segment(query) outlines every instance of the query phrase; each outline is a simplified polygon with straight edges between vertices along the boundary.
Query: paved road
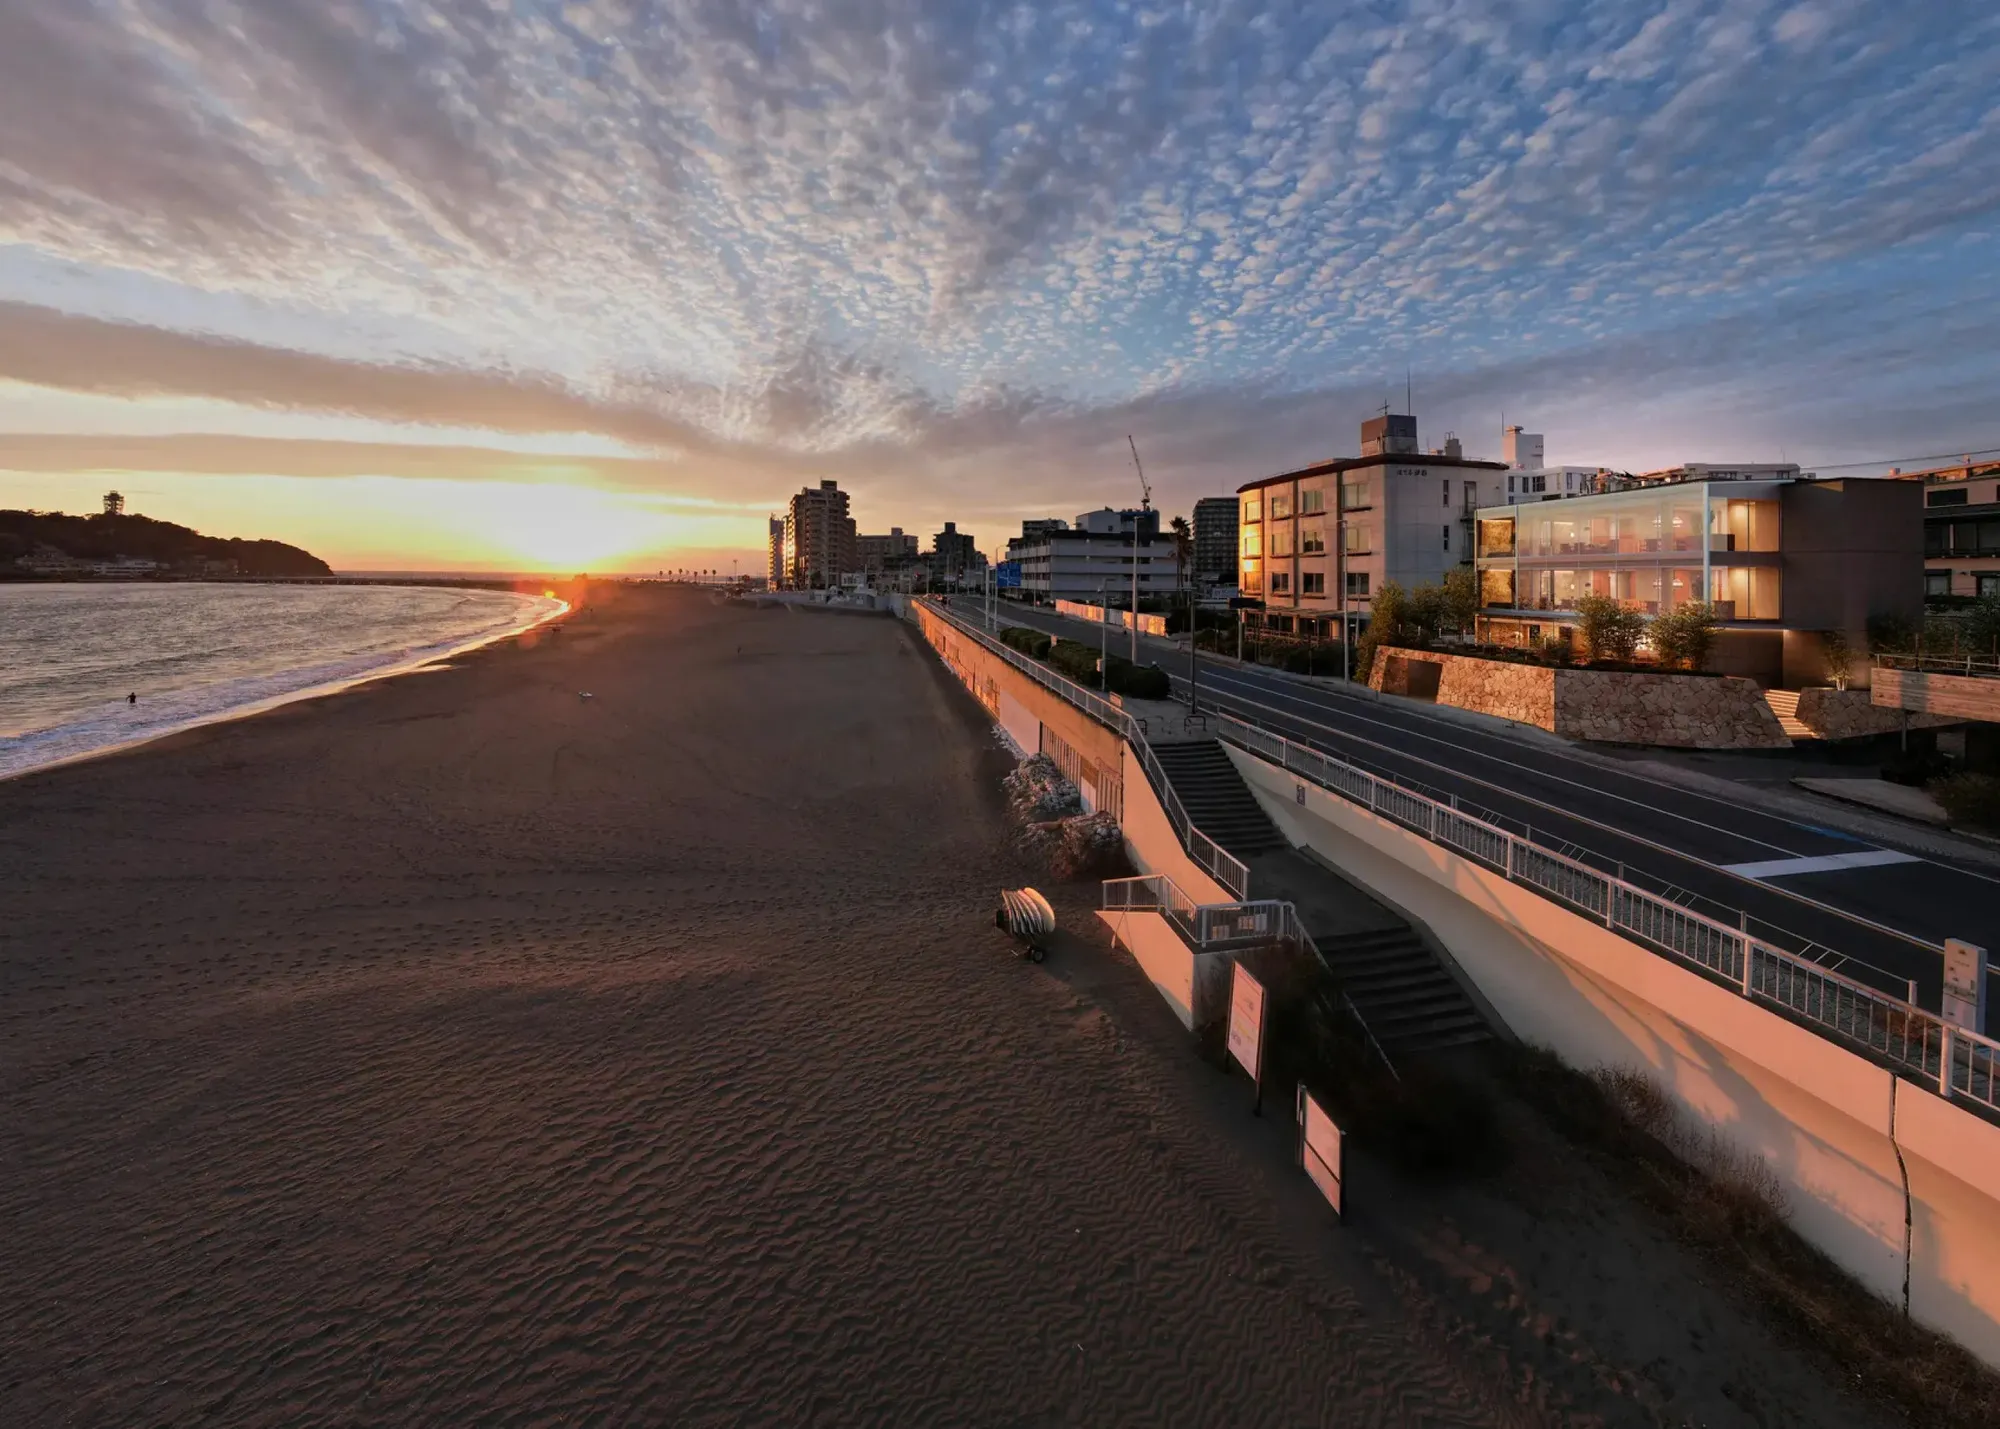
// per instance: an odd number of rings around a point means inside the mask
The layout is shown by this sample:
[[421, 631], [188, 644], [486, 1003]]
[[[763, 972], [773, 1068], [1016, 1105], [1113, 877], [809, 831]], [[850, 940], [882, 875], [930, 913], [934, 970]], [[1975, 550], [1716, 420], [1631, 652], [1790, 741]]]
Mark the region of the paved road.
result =
[[[1667, 783], [1508, 733], [1490, 732], [1406, 702], [1289, 680], [1268, 671], [1203, 660], [1199, 673], [1200, 700], [1383, 772], [1501, 816], [1496, 820], [1599, 866], [1659, 890], [1692, 892], [1702, 912], [1740, 922], [1774, 943], [1809, 953], [1847, 974], [1899, 993], [1914, 979], [1921, 1002], [1935, 1009], [1941, 994], [1941, 960], [1929, 945], [1959, 936], [2000, 952], [2000, 879], [1986, 872]], [[1098, 628], [1045, 611], [1009, 605], [1003, 620], [1088, 639]], [[1188, 655], [1165, 641], [1144, 640], [1140, 659], [1158, 662], [1186, 691]], [[1130, 634], [1112, 631], [1112, 649], [1127, 650]], [[973, 616], [976, 602], [963, 601], [960, 613]]]

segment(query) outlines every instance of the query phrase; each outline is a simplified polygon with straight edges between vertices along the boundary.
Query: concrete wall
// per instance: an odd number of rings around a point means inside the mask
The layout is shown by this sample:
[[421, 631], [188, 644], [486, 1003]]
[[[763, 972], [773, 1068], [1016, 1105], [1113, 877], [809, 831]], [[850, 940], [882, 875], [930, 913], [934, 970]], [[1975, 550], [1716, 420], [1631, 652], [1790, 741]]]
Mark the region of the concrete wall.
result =
[[1436, 702], [1535, 725], [1563, 736], [1611, 742], [1697, 748], [1788, 748], [1790, 743], [1755, 682], [1739, 678], [1563, 669], [1428, 651], [1412, 651], [1380, 647], [1368, 680], [1372, 688], [1395, 694], [1392, 658], [1413, 665], [1426, 662], [1441, 666]]
[[1189, 857], [1136, 755], [1123, 743], [1124, 815], [1122, 827], [1128, 855], [1139, 872], [1166, 874], [1197, 904], [1236, 902], [1238, 896], [1224, 887]]
[[1871, 615], [1895, 615], [1915, 624], [1922, 619], [1923, 484], [1890, 479], [1840, 479], [1789, 484], [1781, 492], [1782, 561], [1782, 625], [1801, 630], [1841, 629], [1856, 650], [1866, 649], [1865, 626]]
[[[1420, 915], [1511, 1030], [1579, 1067], [1619, 1066], [1644, 1073], [1669, 1090], [1686, 1112], [1769, 1164], [1783, 1185], [1795, 1228], [1876, 1293], [1900, 1304], [1904, 1281], [1906, 1207], [1912, 1236], [1907, 1258], [1912, 1316], [1960, 1341], [1992, 1365], [2000, 1360], [2000, 1129], [1728, 990], [1322, 789], [1303, 786], [1285, 770], [1226, 745], [1260, 803], [1289, 839], [1312, 849], [1379, 897]], [[1910, 1177], [1906, 1201], [1898, 1144]]]
[[[1119, 769], [1124, 757], [1123, 739], [965, 635], [919, 604], [911, 610], [928, 643], [976, 690], [989, 680], [998, 690], [1000, 698], [996, 717], [1029, 754], [1039, 749], [1039, 725], [1046, 725], [1097, 767]], [[1029, 730], [1030, 720], [1038, 727]]]
[[1227, 954], [1195, 951], [1161, 913], [1146, 911], [1104, 910], [1098, 914], [1119, 944], [1127, 948], [1183, 1025], [1192, 1032], [1217, 1023], [1226, 1016], [1230, 974]]

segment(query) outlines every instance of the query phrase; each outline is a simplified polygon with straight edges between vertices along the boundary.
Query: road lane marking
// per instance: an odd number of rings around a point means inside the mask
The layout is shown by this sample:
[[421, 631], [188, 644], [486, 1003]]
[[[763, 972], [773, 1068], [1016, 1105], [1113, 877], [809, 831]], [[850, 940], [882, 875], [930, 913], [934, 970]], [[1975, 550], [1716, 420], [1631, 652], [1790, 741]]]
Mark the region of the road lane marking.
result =
[[1874, 849], [1855, 853], [1723, 865], [1726, 871], [1748, 878], [1760, 880], [1778, 877], [1889, 865], [1924, 862], [1915, 856], [1888, 849]]

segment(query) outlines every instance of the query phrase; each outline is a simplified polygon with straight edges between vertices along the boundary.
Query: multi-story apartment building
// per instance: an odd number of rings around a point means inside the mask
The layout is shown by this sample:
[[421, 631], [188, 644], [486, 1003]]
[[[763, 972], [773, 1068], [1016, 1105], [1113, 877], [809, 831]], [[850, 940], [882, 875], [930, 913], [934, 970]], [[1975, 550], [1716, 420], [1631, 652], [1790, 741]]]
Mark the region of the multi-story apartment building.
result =
[[900, 570], [915, 563], [919, 554], [918, 536], [906, 533], [899, 527], [892, 527], [887, 535], [857, 535], [856, 551], [859, 568], [865, 574], [875, 576]]
[[1158, 513], [1150, 509], [1128, 510], [1105, 509], [1080, 514], [1073, 526], [1056, 519], [1024, 522], [1022, 535], [1009, 541], [1007, 559], [1019, 566], [1021, 598], [1039, 601], [1059, 599], [1130, 603], [1136, 559], [1140, 599], [1171, 596], [1179, 587], [1173, 542], [1160, 534]]
[[1817, 682], [1825, 673], [1818, 632], [1839, 629], [1859, 649], [1870, 616], [1888, 614], [1912, 620], [1921, 614], [1922, 525], [1919, 486], [1878, 479], [1817, 480], [1800, 478], [1792, 477], [1662, 481], [1598, 495], [1500, 504], [1479, 510], [1476, 519], [1482, 638], [1501, 644], [1534, 645], [1573, 637], [1575, 600], [1586, 594], [1610, 596], [1649, 616], [1704, 599], [1714, 607], [1720, 633], [1710, 668], [1787, 686]]
[[848, 495], [840, 490], [834, 480], [822, 480], [817, 488], [806, 488], [791, 499], [785, 521], [784, 554], [786, 584], [803, 589], [838, 587], [842, 577], [858, 570], [855, 523], [848, 514]]
[[982, 565], [975, 537], [971, 534], [958, 531], [954, 522], [946, 521], [942, 530], [934, 535], [931, 556], [931, 571], [934, 582], [954, 583]]
[[778, 590], [787, 584], [787, 570], [785, 556], [785, 541], [786, 521], [784, 517], [772, 516], [768, 522], [768, 546], [767, 577], [770, 589]]
[[1921, 481], [1924, 488], [1924, 587], [1926, 596], [2000, 598], [2000, 462], [1975, 463], [1968, 459], [1963, 465], [1893, 475], [1906, 480]]
[[1253, 622], [1309, 636], [1339, 635], [1343, 610], [1351, 621], [1365, 620], [1373, 593], [1390, 580], [1406, 587], [1441, 580], [1446, 571], [1471, 559], [1471, 515], [1480, 506], [1502, 500], [1503, 463], [1464, 458], [1455, 439], [1439, 451], [1420, 453], [1414, 416], [1385, 414], [1362, 424], [1360, 457], [1329, 460], [1239, 487], [1238, 584], [1241, 596], [1261, 598], [1264, 610]]
[[1238, 501], [1233, 496], [1199, 498], [1193, 507], [1194, 567], [1194, 584], [1198, 590], [1234, 586], [1237, 574], [1238, 542]]

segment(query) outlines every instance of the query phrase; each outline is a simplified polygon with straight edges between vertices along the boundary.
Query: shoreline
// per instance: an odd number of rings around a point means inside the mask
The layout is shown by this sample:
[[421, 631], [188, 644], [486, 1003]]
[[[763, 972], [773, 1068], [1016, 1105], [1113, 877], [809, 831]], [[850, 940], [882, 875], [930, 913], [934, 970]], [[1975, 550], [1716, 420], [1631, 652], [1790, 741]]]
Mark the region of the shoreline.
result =
[[[572, 614], [576, 607], [563, 598], [515, 592], [532, 603], [553, 601], [555, 608], [535, 614], [533, 618], [464, 640], [442, 642], [416, 655], [405, 653], [376, 667], [279, 692], [174, 721], [128, 738], [14, 769], [0, 768], [0, 784], [122, 753], [201, 728], [247, 719], [294, 703], [339, 694], [356, 687], [423, 671], [505, 640], [518, 638]], [[51, 730], [34, 730], [13, 738], [28, 738], [48, 734]]]

